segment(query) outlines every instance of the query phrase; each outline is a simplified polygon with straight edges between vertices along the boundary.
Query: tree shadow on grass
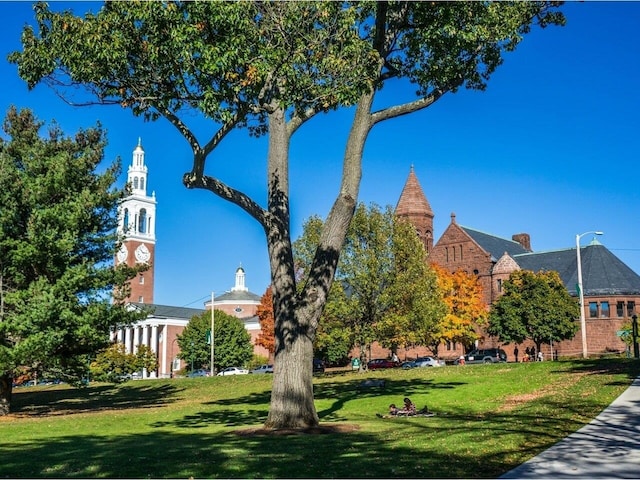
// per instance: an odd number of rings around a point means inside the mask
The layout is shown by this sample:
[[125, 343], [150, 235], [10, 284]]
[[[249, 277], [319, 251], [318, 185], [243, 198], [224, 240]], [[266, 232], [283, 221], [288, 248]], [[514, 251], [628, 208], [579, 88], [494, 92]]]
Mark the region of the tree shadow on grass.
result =
[[[559, 397], [545, 396], [519, 404], [507, 411], [472, 412], [464, 404], [452, 406], [429, 418], [378, 419], [369, 412], [350, 411], [345, 405], [350, 399], [367, 397], [374, 401], [379, 396], [423, 395], [440, 388], [449, 389], [464, 384], [423, 378], [386, 378], [383, 389], [361, 388], [362, 377], [347, 382], [325, 381], [315, 384], [316, 399], [330, 405], [319, 412], [323, 424], [338, 424], [330, 421], [336, 418], [361, 425], [361, 429], [347, 433], [284, 436], [238, 435], [239, 428], [262, 423], [267, 414], [269, 390], [240, 397], [202, 403], [202, 412], [167, 422], [156, 420], [136, 432], [130, 433], [124, 427], [116, 434], [107, 435], [97, 431], [87, 435], [75, 435], [67, 430], [62, 433], [48, 432], [46, 438], [23, 438], [14, 442], [0, 441], [0, 477], [21, 478], [96, 478], [189, 478], [494, 478], [510, 470], [579, 428], [588, 420], [583, 412], [594, 411], [597, 406], [588, 395], [568, 402]], [[77, 411], [83, 411], [94, 401], [91, 409], [128, 408], [164, 404], [180, 393], [172, 384], [131, 384], [132, 391], [116, 392], [124, 387], [98, 386]], [[63, 395], [58, 401], [74, 401]], [[70, 411], [64, 405], [58, 412]]]
[[[591, 358], [589, 359], [582, 359], [572, 362], [573, 364], [569, 370], [576, 373], [582, 373], [590, 375], [599, 375], [603, 374], [610, 375], [625, 373], [627, 378], [632, 380], [640, 376], [640, 362], [632, 358], [627, 359], [613, 358]], [[608, 384], [611, 385], [624, 385], [629, 383], [627, 382], [615, 381]]]
[[[318, 412], [320, 418], [337, 419], [333, 417], [350, 401], [367, 397], [374, 398], [382, 396], [393, 396], [398, 398], [397, 403], [406, 396], [411, 397], [418, 394], [423, 395], [434, 389], [451, 389], [466, 383], [462, 382], [437, 382], [432, 379], [422, 378], [401, 379], [395, 380], [384, 378], [383, 383], [367, 382], [371, 379], [361, 378], [350, 381], [333, 383], [327, 382], [315, 385], [314, 394], [316, 400], [333, 400], [331, 406]], [[423, 405], [418, 405], [419, 409]]]
[[[151, 431], [113, 435], [57, 435], [53, 433], [45, 439], [29, 440], [2, 444], [0, 451], [0, 476], [15, 478], [63, 477], [68, 478], [189, 478], [472, 478], [495, 477], [517, 466], [523, 454], [534, 454], [552, 444], [571, 430], [566, 422], [560, 428], [553, 419], [536, 419], [533, 412], [515, 412], [486, 416], [469, 415], [462, 411], [442, 417], [385, 420], [374, 418], [366, 428], [348, 433], [319, 435], [267, 436], [242, 436], [234, 429], [208, 425], [211, 429], [191, 429], [187, 432], [172, 431], [171, 427], [194, 426], [187, 423], [174, 425], [157, 423]], [[506, 434], [517, 434], [530, 440], [518, 442], [505, 442], [500, 450], [485, 449], [482, 442], [470, 450], [468, 441], [465, 448], [441, 448], [438, 440], [463, 438], [469, 435], [489, 439]], [[384, 441], [388, 434], [398, 438], [412, 438], [413, 442]], [[237, 415], [231, 423], [253, 420], [248, 416]], [[231, 412], [225, 411], [214, 414], [209, 420]], [[204, 414], [199, 420], [206, 421]]]
[[137, 408], [149, 408], [161, 406], [173, 402], [176, 396], [182, 389], [167, 383], [158, 384], [153, 382], [130, 382], [122, 385], [98, 385], [74, 389], [67, 386], [61, 388], [51, 387], [31, 387], [14, 392], [12, 399], [12, 414], [16, 416], [50, 416], [109, 410], [119, 410]]

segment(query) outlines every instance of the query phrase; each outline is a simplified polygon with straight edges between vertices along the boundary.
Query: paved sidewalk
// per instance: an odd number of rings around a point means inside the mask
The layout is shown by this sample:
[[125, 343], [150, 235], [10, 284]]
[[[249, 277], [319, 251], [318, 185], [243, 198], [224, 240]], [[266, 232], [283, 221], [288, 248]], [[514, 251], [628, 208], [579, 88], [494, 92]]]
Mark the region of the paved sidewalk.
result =
[[640, 377], [608, 407], [590, 423], [532, 459], [508, 472], [500, 478], [524, 478], [549, 479], [566, 478], [611, 479], [617, 478], [640, 479]]

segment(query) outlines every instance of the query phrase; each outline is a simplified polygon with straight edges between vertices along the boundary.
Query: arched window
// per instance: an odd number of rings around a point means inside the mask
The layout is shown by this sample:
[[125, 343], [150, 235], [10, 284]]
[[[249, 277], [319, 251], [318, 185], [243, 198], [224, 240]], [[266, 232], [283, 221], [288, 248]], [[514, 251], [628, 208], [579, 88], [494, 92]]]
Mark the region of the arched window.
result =
[[134, 189], [138, 189], [138, 177], [134, 177], [133, 187]]
[[143, 234], [146, 233], [147, 214], [146, 209], [141, 209], [139, 213], [138, 222], [138, 232]]
[[144, 179], [142, 176], [140, 179], [140, 189], [143, 190], [144, 190]]
[[126, 207], [124, 211], [123, 224], [123, 231], [126, 232], [129, 230], [129, 212], [127, 208]]

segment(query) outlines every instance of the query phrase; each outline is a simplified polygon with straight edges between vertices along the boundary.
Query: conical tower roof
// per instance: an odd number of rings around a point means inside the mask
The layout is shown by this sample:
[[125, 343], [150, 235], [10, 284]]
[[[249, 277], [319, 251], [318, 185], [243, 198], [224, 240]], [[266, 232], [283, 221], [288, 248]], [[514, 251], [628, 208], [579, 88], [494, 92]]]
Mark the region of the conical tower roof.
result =
[[409, 175], [397, 204], [395, 212], [397, 216], [402, 217], [406, 216], [409, 217], [417, 215], [425, 215], [433, 218], [434, 214], [428, 201], [414, 172], [412, 164]]

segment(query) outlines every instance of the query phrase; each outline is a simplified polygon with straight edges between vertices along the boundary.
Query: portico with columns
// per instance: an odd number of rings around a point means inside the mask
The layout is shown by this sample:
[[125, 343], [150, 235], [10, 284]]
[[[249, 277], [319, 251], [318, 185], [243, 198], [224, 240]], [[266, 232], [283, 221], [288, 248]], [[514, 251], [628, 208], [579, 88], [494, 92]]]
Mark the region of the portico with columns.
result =
[[184, 361], [178, 358], [180, 351], [177, 341], [177, 337], [185, 328], [193, 316], [202, 314], [204, 310], [199, 309], [158, 305], [152, 305], [137, 303], [131, 303], [129, 308], [136, 309], [151, 308], [152, 312], [147, 318], [133, 325], [120, 328], [115, 332], [113, 340], [124, 344], [126, 353], [136, 354], [140, 345], [144, 345], [150, 348], [157, 356], [157, 371], [152, 372], [142, 371], [143, 378], [171, 378], [176, 371], [181, 370], [184, 366]]

